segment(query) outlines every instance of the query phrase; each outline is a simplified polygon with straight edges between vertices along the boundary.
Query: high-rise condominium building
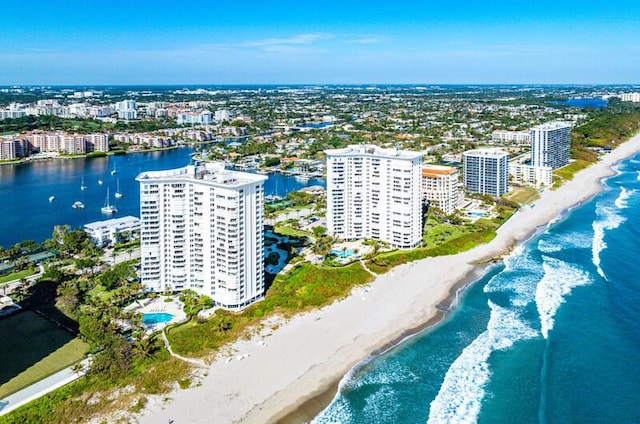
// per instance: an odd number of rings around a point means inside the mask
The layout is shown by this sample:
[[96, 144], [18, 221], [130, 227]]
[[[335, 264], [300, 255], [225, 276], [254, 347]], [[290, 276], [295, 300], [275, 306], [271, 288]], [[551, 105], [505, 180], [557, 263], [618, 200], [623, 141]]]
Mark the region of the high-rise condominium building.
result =
[[468, 151], [463, 153], [463, 173], [464, 187], [468, 193], [474, 193], [485, 194], [495, 196], [501, 196], [508, 191], [508, 180], [509, 174], [508, 155], [505, 151], [498, 149], [479, 149]]
[[140, 173], [136, 179], [140, 182], [142, 284], [150, 291], [179, 291], [190, 289], [209, 296], [221, 307], [233, 310], [241, 309], [264, 296], [263, 238], [264, 204], [263, 184], [267, 177], [261, 175], [225, 170], [222, 163], [206, 163], [170, 170]]
[[570, 151], [570, 133], [571, 127], [568, 123], [562, 122], [550, 122], [531, 128], [531, 145], [532, 165], [539, 167], [548, 167], [555, 169], [565, 166], [569, 163]]
[[438, 208], [448, 215], [453, 213], [459, 206], [462, 197], [459, 188], [459, 171], [454, 167], [434, 165], [422, 165], [422, 190], [424, 200], [428, 201], [430, 207]]
[[348, 240], [359, 239], [372, 239], [384, 241], [397, 248], [413, 248], [422, 242], [422, 227], [423, 221], [421, 187], [422, 153], [391, 149], [384, 149], [371, 145], [351, 145], [346, 148], [327, 150], [327, 219], [328, 231], [335, 236]]

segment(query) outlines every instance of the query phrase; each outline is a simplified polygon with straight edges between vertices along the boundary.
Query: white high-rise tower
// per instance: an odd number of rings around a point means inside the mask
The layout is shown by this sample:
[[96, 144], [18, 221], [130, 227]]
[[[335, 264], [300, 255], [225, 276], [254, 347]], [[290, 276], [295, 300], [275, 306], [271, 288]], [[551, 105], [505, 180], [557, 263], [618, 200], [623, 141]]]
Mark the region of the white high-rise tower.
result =
[[555, 169], [565, 166], [569, 163], [570, 151], [570, 134], [571, 126], [564, 122], [549, 122], [532, 128], [530, 133], [532, 162], [532, 166], [537, 167], [548, 167]]
[[384, 241], [397, 248], [413, 248], [421, 243], [423, 223], [421, 185], [422, 159], [423, 153], [406, 151], [395, 149], [384, 149], [371, 145], [351, 145], [346, 148], [326, 150], [327, 160], [327, 223], [329, 233], [347, 240], [360, 239], [372, 239]]
[[151, 291], [179, 291], [190, 289], [209, 296], [221, 307], [233, 310], [241, 309], [264, 296], [263, 236], [264, 208], [263, 182], [268, 178], [261, 175], [225, 170], [222, 163], [209, 163], [170, 170], [140, 173], [136, 179], [140, 184], [142, 284]]

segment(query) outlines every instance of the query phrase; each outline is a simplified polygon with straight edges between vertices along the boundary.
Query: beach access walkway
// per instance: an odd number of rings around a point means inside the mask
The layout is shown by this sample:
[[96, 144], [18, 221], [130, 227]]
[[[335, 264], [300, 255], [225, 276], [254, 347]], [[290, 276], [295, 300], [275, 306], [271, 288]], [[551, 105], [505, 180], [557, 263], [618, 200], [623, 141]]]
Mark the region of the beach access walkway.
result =
[[161, 333], [164, 344], [166, 348], [172, 356], [177, 358], [181, 360], [201, 367], [205, 367], [207, 366], [205, 362], [197, 359], [184, 357], [178, 354], [174, 353], [166, 336], [164, 328]]

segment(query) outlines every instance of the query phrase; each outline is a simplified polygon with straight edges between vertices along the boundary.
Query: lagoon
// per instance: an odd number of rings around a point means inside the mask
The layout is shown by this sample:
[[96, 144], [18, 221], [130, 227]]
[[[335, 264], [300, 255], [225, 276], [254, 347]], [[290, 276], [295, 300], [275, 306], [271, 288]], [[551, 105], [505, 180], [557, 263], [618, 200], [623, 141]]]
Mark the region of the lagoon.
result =
[[[89, 222], [130, 215], [139, 216], [139, 185], [134, 179], [140, 172], [176, 168], [189, 165], [193, 148], [183, 147], [165, 151], [143, 152], [89, 159], [83, 158], [36, 161], [18, 164], [7, 164], [0, 166], [0, 219], [0, 246], [8, 247], [23, 240], [33, 240], [40, 242], [51, 237], [54, 225], [68, 224], [75, 229]], [[279, 174], [270, 174], [265, 184], [265, 194], [285, 195], [291, 191], [312, 185], [324, 185], [324, 179], [314, 179], [303, 181]], [[105, 201], [108, 187], [111, 195], [110, 201], [119, 211], [112, 216], [103, 215], [100, 210]], [[114, 195], [118, 179], [123, 197], [116, 199]], [[86, 207], [74, 209], [72, 203], [81, 201]], [[86, 190], [80, 190], [83, 181], [86, 186]], [[56, 196], [53, 201], [49, 202], [49, 196]], [[117, 173], [111, 174], [115, 166]]]

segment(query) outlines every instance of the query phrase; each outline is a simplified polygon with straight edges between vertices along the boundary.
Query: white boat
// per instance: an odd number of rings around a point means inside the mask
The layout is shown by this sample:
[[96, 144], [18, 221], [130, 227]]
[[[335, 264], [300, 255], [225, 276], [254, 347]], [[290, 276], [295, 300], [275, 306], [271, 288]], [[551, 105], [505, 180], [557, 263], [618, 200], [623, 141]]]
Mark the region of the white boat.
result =
[[72, 204], [72, 208], [77, 209], [82, 209], [86, 206], [82, 203], [83, 202], [77, 201]]
[[51, 195], [53, 196], [50, 196], [48, 200], [50, 201], [48, 202], [53, 202], [55, 200], [55, 196]]
[[109, 203], [109, 188], [107, 188], [107, 193], [104, 206], [100, 209], [103, 214], [112, 214], [117, 212], [117, 208]]
[[82, 189], [80, 190], [86, 190], [87, 187], [84, 182], [84, 178], [82, 178], [81, 184], [80, 188]]
[[114, 166], [112, 172], [111, 170], [111, 175], [115, 175], [117, 172], [116, 167], [114, 162]]
[[100, 185], [104, 184], [103, 183], [103, 182], [100, 178], [98, 181], [99, 186]]
[[122, 198], [123, 196], [124, 195], [120, 192], [119, 185], [119, 178], [117, 181], [117, 189], [114, 195], [116, 199], [117, 198]]

